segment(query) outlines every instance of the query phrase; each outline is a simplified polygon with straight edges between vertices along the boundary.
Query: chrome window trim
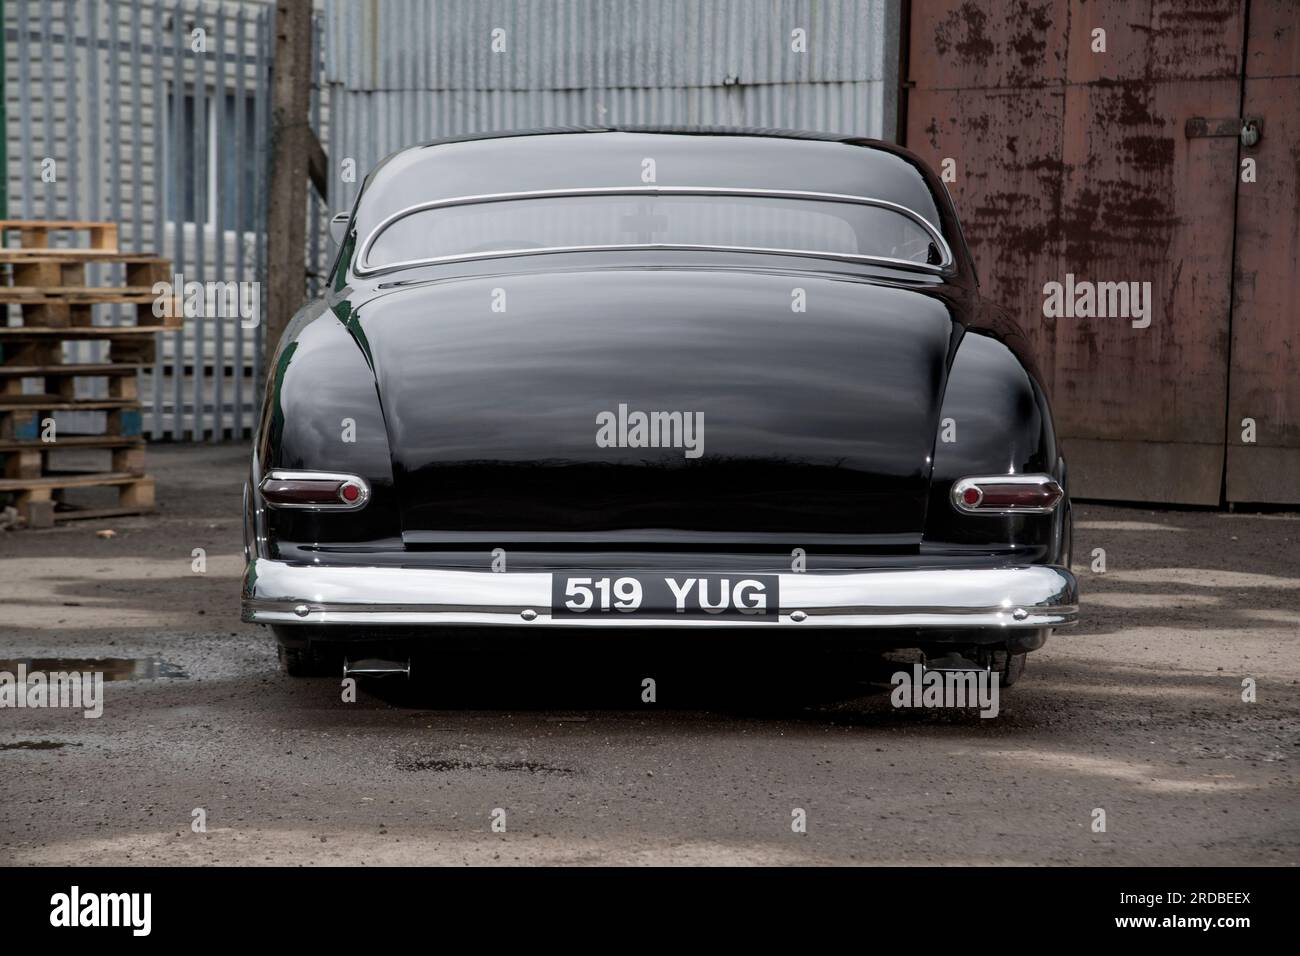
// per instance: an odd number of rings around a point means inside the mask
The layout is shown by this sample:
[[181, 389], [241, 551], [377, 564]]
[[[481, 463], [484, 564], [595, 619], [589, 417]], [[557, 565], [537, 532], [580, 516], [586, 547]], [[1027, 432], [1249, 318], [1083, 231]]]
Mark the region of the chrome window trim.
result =
[[[950, 492], [950, 500], [954, 508], [960, 513], [974, 515], [1000, 515], [1045, 514], [1053, 513], [1064, 498], [1064, 492], [1060, 485], [1052, 476], [1044, 474], [998, 475], [972, 476], [961, 479], [954, 484]], [[1059, 498], [1049, 507], [1033, 506], [1006, 508], [982, 508], [978, 503], [974, 506], [969, 506], [962, 500], [964, 492], [969, 488], [984, 483], [995, 484], [1021, 484], [1055, 488]]]
[[[385, 218], [370, 231], [357, 253], [356, 275], [364, 277], [419, 266], [527, 255], [598, 251], [647, 250], [725, 251], [825, 258], [843, 261], [881, 264], [944, 275], [955, 268], [955, 260], [950, 247], [940, 231], [920, 214], [902, 205], [885, 200], [846, 194], [805, 191], [726, 187], [621, 186], [541, 190], [464, 196], [428, 201], [403, 208]], [[375, 265], [368, 262], [371, 249], [382, 232], [399, 220], [420, 212], [446, 207], [532, 199], [598, 196], [603, 195], [704, 195], [795, 199], [856, 204], [891, 210], [913, 221], [927, 233], [940, 251], [942, 261], [937, 265], [887, 257], [812, 250], [699, 244], [643, 244], [579, 245], [518, 249], [422, 258]]]
[[[354, 511], [366, 506], [372, 493], [369, 484], [362, 476], [351, 474], [314, 471], [274, 470], [265, 475], [258, 485], [259, 498], [267, 507], [282, 510], [329, 511], [338, 510]], [[268, 481], [303, 480], [348, 482], [358, 485], [361, 493], [355, 502], [340, 501], [336, 503], [281, 503], [268, 500], [263, 493], [263, 488]]]

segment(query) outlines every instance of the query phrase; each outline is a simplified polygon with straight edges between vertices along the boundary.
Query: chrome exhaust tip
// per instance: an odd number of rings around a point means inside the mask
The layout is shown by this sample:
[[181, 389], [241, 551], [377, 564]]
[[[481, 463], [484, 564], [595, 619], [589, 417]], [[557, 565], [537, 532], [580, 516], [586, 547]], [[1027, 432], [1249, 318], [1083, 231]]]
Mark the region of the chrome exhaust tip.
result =
[[411, 666], [409, 659], [405, 662], [393, 661], [378, 659], [364, 659], [353, 662], [345, 659], [343, 666], [343, 677], [378, 677], [396, 675], [401, 675], [410, 678]]

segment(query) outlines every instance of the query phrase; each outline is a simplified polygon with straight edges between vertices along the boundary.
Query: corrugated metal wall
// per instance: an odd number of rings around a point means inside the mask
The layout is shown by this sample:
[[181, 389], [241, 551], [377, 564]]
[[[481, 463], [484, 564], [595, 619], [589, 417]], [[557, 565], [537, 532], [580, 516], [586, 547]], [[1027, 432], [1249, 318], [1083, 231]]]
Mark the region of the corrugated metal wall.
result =
[[[676, 124], [784, 127], [895, 139], [901, 0], [433, 0], [326, 0], [326, 81], [330, 84], [331, 128], [327, 150], [336, 171], [331, 205], [338, 210], [349, 206], [359, 185], [342, 181], [337, 172], [344, 159], [355, 159], [358, 182], [382, 157], [405, 146], [447, 135], [549, 126], [619, 124]], [[798, 29], [806, 40], [806, 52], [796, 52]]]

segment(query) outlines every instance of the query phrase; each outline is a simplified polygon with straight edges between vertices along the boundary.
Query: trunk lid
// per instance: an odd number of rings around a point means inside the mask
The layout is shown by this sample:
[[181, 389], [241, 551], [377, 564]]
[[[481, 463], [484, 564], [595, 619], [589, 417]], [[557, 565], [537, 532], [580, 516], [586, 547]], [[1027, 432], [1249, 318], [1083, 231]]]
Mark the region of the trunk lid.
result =
[[458, 278], [385, 293], [356, 309], [359, 333], [370, 353], [386, 421], [405, 539], [412, 544], [504, 544], [510, 542], [792, 542], [919, 541], [954, 324], [944, 301], [917, 289], [845, 278], [735, 270], [620, 269]]

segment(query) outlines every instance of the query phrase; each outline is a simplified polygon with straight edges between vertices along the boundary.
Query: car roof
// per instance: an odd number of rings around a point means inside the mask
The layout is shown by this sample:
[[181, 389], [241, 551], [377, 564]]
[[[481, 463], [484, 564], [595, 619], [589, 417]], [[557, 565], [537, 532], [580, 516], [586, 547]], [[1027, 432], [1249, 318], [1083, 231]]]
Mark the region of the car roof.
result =
[[[367, 176], [355, 215], [356, 235], [363, 239], [388, 217], [415, 204], [467, 196], [563, 189], [646, 185], [791, 190], [860, 196], [899, 204], [917, 213], [947, 235], [954, 222], [936, 192], [937, 180], [911, 152], [882, 141], [812, 132], [722, 127], [585, 127], [529, 130], [450, 137], [403, 149], [387, 157]], [[647, 160], [653, 160], [653, 180], [648, 178]]]

